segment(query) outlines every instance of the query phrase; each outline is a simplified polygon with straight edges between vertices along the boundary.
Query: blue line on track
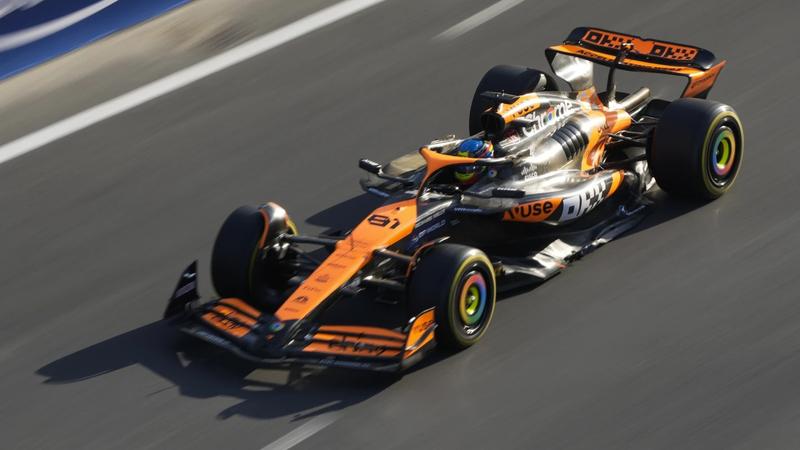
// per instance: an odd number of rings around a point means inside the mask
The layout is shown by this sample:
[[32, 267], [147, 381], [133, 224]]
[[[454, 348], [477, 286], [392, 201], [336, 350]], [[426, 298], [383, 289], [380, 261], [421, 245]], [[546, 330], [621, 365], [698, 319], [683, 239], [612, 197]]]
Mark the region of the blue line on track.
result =
[[162, 14], [192, 0], [0, 0], [0, 80], [4, 79], [120, 30]]

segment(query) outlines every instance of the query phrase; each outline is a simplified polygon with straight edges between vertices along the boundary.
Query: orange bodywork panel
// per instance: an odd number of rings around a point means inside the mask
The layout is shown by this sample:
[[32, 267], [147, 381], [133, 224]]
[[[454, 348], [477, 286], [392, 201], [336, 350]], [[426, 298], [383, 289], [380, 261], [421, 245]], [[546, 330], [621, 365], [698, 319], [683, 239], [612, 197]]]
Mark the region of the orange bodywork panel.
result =
[[603, 109], [586, 111], [585, 114], [590, 117], [592, 131], [589, 136], [586, 150], [583, 153], [580, 169], [585, 171], [598, 167], [602, 161], [605, 153], [605, 146], [608, 140], [607, 133], [616, 133], [627, 128], [631, 125], [632, 119], [630, 115], [624, 110], [610, 110]]
[[262, 313], [247, 303], [242, 300], [235, 298], [222, 298], [219, 303], [235, 308], [251, 316], [256, 319], [260, 317]]
[[295, 291], [274, 314], [281, 321], [302, 319], [342, 286], [370, 261], [375, 250], [390, 246], [407, 236], [414, 228], [416, 220], [416, 199], [410, 199], [379, 207], [344, 239], [338, 242], [334, 251]]
[[262, 313], [240, 299], [234, 298], [222, 298], [212, 308], [213, 312], [207, 312], [202, 315], [202, 319], [211, 326], [230, 335], [240, 338], [247, 334], [257, 324], [257, 320]]
[[233, 320], [228, 318], [222, 317], [210, 312], [203, 314], [202, 318], [205, 322], [217, 329], [233, 336], [240, 338], [247, 334], [252, 329], [249, 327], [240, 325]]
[[[520, 222], [535, 223], [548, 221], [551, 222], [558, 222], [563, 220], [563, 216], [564, 208], [575, 204], [574, 200], [576, 193], [568, 197], [552, 197], [518, 205], [505, 211], [503, 215], [503, 221], [512, 222]], [[620, 170], [612, 173], [610, 183], [607, 188], [602, 190], [603, 199], [611, 197], [618, 189], [624, 178], [624, 171]], [[576, 218], [577, 216], [568, 219]]]
[[372, 357], [406, 359], [424, 348], [433, 341], [436, 324], [434, 318], [434, 307], [421, 313], [411, 321], [408, 334], [383, 328], [366, 326], [356, 326], [324, 325], [319, 327], [313, 338], [314, 342], [304, 347], [302, 352]]
[[241, 338], [249, 332], [252, 328], [239, 325], [232, 320], [218, 316], [210, 312], [203, 315], [202, 318], [205, 322], [217, 329], [238, 338]]
[[585, 32], [580, 40], [590, 44], [606, 48], [614, 52], [620, 50], [623, 44], [630, 44], [632, 48], [632, 52], [643, 55], [647, 55], [678, 62], [685, 62], [692, 61], [698, 55], [699, 49], [695, 47], [679, 44], [649, 39], [643, 39], [636, 36], [605, 30], [590, 28]]
[[711, 88], [714, 84], [719, 74], [725, 65], [727, 61], [722, 61], [706, 71], [698, 71], [689, 75], [690, 80], [681, 97], [693, 97]]
[[514, 103], [510, 104], [500, 103], [497, 108], [496, 111], [503, 119], [506, 124], [523, 117], [537, 109], [541, 104], [539, 97], [534, 93], [528, 93], [530, 94], [521, 95]]
[[401, 354], [401, 349], [391, 349], [367, 347], [358, 347], [353, 346], [360, 341], [350, 338], [338, 338], [340, 339], [328, 342], [314, 342], [303, 348], [302, 352], [316, 353], [334, 354], [352, 356], [363, 356], [376, 357], [395, 358]]
[[421, 147], [420, 152], [426, 163], [426, 174], [420, 188], [423, 186], [429, 177], [444, 167], [455, 165], [470, 164], [479, 160], [476, 158], [464, 157], [444, 154], [433, 151], [425, 147]]
[[375, 357], [396, 358], [402, 355], [406, 334], [384, 328], [367, 326], [324, 325], [319, 327], [313, 338], [314, 342], [303, 348], [303, 352]]
[[604, 106], [601, 100], [598, 95], [596, 88], [593, 86], [586, 89], [578, 91], [576, 98], [581, 104], [582, 110], [589, 110], [597, 108], [603, 108]]
[[609, 189], [608, 198], [615, 193], [621, 184], [621, 183], [624, 178], [624, 171], [620, 170], [612, 174], [612, 184]]
[[403, 358], [408, 358], [424, 347], [433, 340], [434, 336], [433, 330], [436, 325], [434, 313], [435, 308], [430, 308], [416, 317], [411, 325], [406, 342]]
[[318, 332], [313, 337], [314, 341], [302, 349], [306, 352], [347, 354], [365, 356], [375, 356], [391, 358], [399, 356], [403, 350], [403, 344], [392, 340], [358, 336], [346, 336], [333, 334], [329, 334]]
[[408, 334], [384, 328], [365, 326], [324, 325], [319, 327], [313, 338], [313, 342], [302, 349], [303, 352], [372, 357], [406, 359], [424, 348], [433, 341], [436, 324], [434, 318], [434, 308], [430, 308], [413, 319]]
[[561, 198], [548, 198], [529, 203], [521, 204], [510, 209], [504, 212], [503, 220], [507, 221], [522, 222], [541, 222], [547, 220], [558, 208], [562, 200]]
[[385, 328], [366, 326], [344, 325], [322, 325], [316, 330], [320, 333], [341, 333], [353, 335], [369, 335], [402, 342], [406, 340], [406, 334]]

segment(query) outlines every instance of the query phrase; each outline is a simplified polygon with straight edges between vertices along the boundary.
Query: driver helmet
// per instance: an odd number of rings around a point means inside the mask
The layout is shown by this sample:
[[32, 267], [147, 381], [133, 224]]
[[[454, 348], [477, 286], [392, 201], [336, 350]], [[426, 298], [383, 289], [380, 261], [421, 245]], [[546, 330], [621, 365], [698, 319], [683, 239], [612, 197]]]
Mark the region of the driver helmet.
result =
[[[473, 158], [491, 158], [493, 155], [493, 145], [491, 141], [479, 139], [466, 139], [459, 144], [456, 153], [457, 156]], [[473, 166], [458, 166], [454, 172], [455, 177], [458, 182], [462, 184], [471, 184], [477, 181], [484, 168]]]

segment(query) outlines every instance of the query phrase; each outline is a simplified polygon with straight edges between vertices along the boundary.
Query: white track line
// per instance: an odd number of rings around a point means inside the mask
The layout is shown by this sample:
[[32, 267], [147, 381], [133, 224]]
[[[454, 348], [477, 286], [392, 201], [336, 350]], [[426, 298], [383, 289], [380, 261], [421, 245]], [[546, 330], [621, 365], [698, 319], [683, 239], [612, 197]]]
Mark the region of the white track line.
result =
[[119, 0], [102, 0], [98, 2], [62, 17], [19, 31], [0, 35], [0, 52], [25, 45], [53, 34], [96, 14], [117, 2]]
[[36, 149], [109, 118], [131, 109], [244, 61], [382, 2], [386, 0], [346, 0], [306, 16], [292, 23], [253, 39], [215, 56], [91, 108], [8, 143], [0, 146], [0, 164]]
[[466, 33], [501, 14], [506, 11], [523, 2], [525, 0], [502, 0], [494, 4], [460, 22], [436, 36], [433, 40], [452, 40]]
[[261, 450], [287, 450], [291, 448], [320, 431], [335, 422], [339, 415], [334, 413], [329, 413], [318, 416], [310, 420], [277, 440], [262, 448]]

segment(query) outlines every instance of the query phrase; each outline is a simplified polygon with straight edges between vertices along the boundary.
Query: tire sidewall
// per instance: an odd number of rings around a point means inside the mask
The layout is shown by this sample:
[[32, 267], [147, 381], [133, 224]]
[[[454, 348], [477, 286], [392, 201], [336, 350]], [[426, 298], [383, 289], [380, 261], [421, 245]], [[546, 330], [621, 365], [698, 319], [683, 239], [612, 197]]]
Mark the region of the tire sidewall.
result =
[[222, 297], [230, 297], [251, 300], [258, 285], [274, 283], [269, 275], [274, 272], [275, 261], [261, 260], [259, 256], [263, 249], [271, 245], [281, 235], [287, 233], [296, 233], [296, 228], [280, 206], [270, 203], [260, 207], [244, 206], [237, 209], [230, 214], [218, 232], [212, 253], [211, 263], [212, 281], [217, 292]]
[[[447, 330], [462, 346], [467, 347], [478, 341], [485, 333], [491, 322], [494, 313], [496, 298], [495, 274], [489, 259], [481, 252], [474, 252], [463, 261], [453, 275], [446, 299], [437, 306], [437, 313], [446, 311], [445, 318], [447, 322]], [[466, 333], [464, 324], [459, 320], [460, 312], [461, 293], [465, 276], [473, 271], [481, 272], [487, 283], [487, 292], [486, 308], [481, 319], [479, 327], [473, 333]]]
[[263, 238], [266, 225], [262, 215], [256, 208], [249, 206], [242, 206], [229, 214], [218, 233], [212, 250], [211, 265], [212, 281], [217, 292], [222, 297], [245, 298], [249, 296], [252, 277], [252, 271], [258, 251], [259, 243]]
[[[726, 108], [716, 116], [707, 130], [700, 156], [699, 168], [703, 185], [712, 198], [717, 198], [729, 190], [734, 183], [739, 174], [744, 154], [743, 150], [744, 144], [743, 133], [740, 120], [735, 112], [731, 108]], [[732, 168], [733, 174], [726, 182], [724, 186], [719, 186], [713, 183], [708, 169], [708, 165], [711, 158], [710, 153], [712, 150], [712, 140], [720, 128], [727, 125], [733, 125], [731, 128], [736, 138], [737, 146]]]
[[[445, 243], [434, 245], [417, 258], [409, 281], [408, 294], [409, 313], [413, 316], [426, 309], [434, 306], [437, 325], [436, 335], [437, 341], [445, 348], [456, 350], [467, 348], [479, 340], [488, 328], [494, 313], [496, 298], [496, 284], [494, 268], [487, 256], [480, 250], [462, 245]], [[487, 286], [485, 310], [482, 316], [479, 329], [468, 336], [463, 331], [463, 325], [459, 322], [460, 291], [463, 286], [464, 277], [474, 270], [479, 270]]]

